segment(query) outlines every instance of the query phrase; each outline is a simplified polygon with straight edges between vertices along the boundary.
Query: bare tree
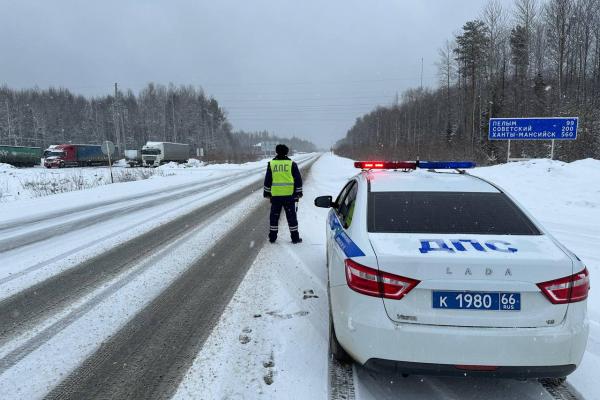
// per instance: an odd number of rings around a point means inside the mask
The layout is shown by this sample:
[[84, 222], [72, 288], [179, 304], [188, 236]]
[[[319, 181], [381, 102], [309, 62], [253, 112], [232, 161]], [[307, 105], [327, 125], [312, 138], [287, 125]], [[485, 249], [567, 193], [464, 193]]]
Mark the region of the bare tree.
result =
[[439, 58], [437, 62], [439, 81], [442, 89], [445, 93], [445, 113], [446, 125], [445, 132], [448, 145], [452, 142], [454, 131], [453, 110], [451, 98], [451, 93], [452, 87], [455, 83], [455, 78], [456, 70], [455, 61], [453, 55], [455, 44], [447, 39], [444, 46], [439, 49]]
[[[418, 155], [445, 158], [471, 157], [487, 162], [504, 158], [504, 148], [484, 138], [490, 116], [553, 116], [568, 115], [579, 116], [579, 140], [558, 145], [554, 156], [567, 160], [585, 157], [600, 157], [600, 0], [516, 0], [510, 19], [500, 1], [489, 1], [482, 12], [481, 19], [465, 23], [454, 44], [446, 42], [440, 50], [437, 64], [440, 87], [435, 90], [407, 90], [400, 103], [388, 108], [380, 108], [357, 119], [354, 125], [337, 145], [340, 152], [352, 157], [389, 156], [396, 158], [414, 158]], [[527, 157], [546, 156], [547, 145], [538, 143], [515, 143], [513, 151]], [[478, 132], [480, 141], [474, 141]]]

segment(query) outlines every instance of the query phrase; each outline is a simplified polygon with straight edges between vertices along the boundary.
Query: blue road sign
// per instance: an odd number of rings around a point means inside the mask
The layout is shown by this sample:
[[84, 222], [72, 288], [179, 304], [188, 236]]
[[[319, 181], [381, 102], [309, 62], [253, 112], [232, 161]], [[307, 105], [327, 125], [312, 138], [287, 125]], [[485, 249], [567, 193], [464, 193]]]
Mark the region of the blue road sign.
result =
[[577, 136], [578, 117], [550, 117], [548, 118], [491, 118], [489, 122], [489, 131], [488, 138], [491, 140], [575, 140]]

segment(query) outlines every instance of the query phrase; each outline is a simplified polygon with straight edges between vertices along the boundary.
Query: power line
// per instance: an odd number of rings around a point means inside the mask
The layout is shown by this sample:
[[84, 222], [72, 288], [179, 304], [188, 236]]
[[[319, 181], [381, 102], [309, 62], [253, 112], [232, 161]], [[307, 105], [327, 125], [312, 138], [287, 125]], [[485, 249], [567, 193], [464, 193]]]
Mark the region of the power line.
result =
[[[127, 83], [131, 86], [124, 90], [131, 90], [131, 87], [143, 87], [151, 83], [167, 87], [172, 83], [175, 88], [183, 86], [194, 86], [203, 87], [207, 86], [230, 87], [259, 86], [290, 86], [307, 85], [354, 84], [402, 81], [411, 81], [418, 82], [419, 76], [398, 76], [374, 78], [362, 79], [336, 79], [332, 80], [326, 79], [321, 80], [287, 81], [250, 81], [246, 82], [216, 81], [206, 81], [200, 82], [192, 80], [190, 83], [176, 84], [172, 82], [165, 84], [158, 83], [151, 80], [141, 81], [131, 81]], [[68, 90], [87, 89], [103, 89], [112, 86], [112, 82], [84, 85], [73, 85], [62, 83], [54, 85], [48, 85], [48, 87], [70, 89]], [[427, 76], [426, 79], [435, 79], [437, 76]], [[38, 83], [32, 83], [31, 87], [37, 87]], [[421, 82], [423, 78], [423, 74], [421, 72]]]
[[259, 105], [251, 106], [253, 105], [245, 106], [222, 106], [227, 110], [261, 110], [265, 111], [272, 110], [299, 109], [297, 110], [338, 110], [342, 109], [355, 110], [359, 108], [370, 107], [376, 107], [378, 103], [365, 103], [367, 104], [346, 105], [342, 104], [336, 105], [332, 104], [326, 105], [285, 105], [277, 106]]

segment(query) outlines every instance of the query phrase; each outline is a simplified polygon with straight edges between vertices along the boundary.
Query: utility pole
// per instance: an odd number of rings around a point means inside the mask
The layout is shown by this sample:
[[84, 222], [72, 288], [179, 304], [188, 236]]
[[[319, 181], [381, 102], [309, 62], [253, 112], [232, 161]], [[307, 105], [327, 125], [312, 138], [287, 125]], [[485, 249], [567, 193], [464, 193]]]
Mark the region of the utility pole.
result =
[[[7, 118], [8, 132], [8, 141], [10, 144], [12, 133], [11, 126], [10, 111], [9, 106], [8, 99], [5, 100]], [[14, 141], [14, 145], [16, 145], [16, 138]]]
[[173, 128], [173, 140], [174, 142], [178, 142], [177, 138], [177, 134], [175, 116], [174, 97], [174, 95], [172, 95], [172, 110]]
[[420, 152], [420, 136], [422, 132], [422, 117], [421, 113], [423, 90], [423, 69], [424, 61], [422, 56], [421, 60], [420, 89], [417, 100], [417, 119], [415, 122], [415, 128], [417, 129], [415, 137], [416, 141], [416, 148], [417, 152], [416, 155], [416, 159], [419, 160]]
[[206, 114], [211, 117], [210, 118], [210, 130], [211, 131], [207, 132], [209, 136], [207, 142], [207, 150], [212, 150], [216, 147], [214, 143], [214, 115], [212, 112], [206, 111]]
[[125, 154], [125, 150], [128, 144], [127, 143], [126, 131], [124, 121], [124, 112], [121, 112], [120, 115], [120, 131], [121, 129], [123, 148], [122, 152], [123, 156]]
[[115, 131], [115, 138], [117, 142], [118, 154], [119, 152], [120, 155], [123, 150], [123, 149], [121, 145], [119, 123], [119, 114], [117, 109], [118, 105], [117, 106], [118, 92], [118, 85], [115, 81], [114, 88], [114, 93], [113, 112], [113, 116]]
[[421, 66], [420, 83], [420, 88], [422, 91], [423, 87], [423, 70], [424, 60], [422, 56], [421, 61]]

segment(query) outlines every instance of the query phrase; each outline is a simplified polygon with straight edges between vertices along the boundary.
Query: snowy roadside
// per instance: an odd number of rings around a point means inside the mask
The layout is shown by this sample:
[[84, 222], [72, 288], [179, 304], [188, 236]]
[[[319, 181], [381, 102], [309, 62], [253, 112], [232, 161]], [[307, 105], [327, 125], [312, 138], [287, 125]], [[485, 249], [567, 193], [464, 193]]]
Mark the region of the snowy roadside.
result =
[[[327, 210], [315, 208], [312, 204], [314, 197], [328, 194], [336, 196], [348, 178], [357, 173], [351, 160], [325, 155], [315, 163], [305, 184], [305, 195], [299, 209], [300, 231], [305, 241], [299, 246], [289, 244], [284, 218], [280, 223], [281, 232], [279, 241], [262, 249], [224, 314], [182, 382], [175, 399], [249, 398], [280, 399], [327, 398], [327, 362], [328, 332], [325, 257], [325, 221]], [[600, 275], [600, 249], [594, 244], [600, 234], [600, 160], [584, 160], [568, 164], [555, 161], [534, 160], [527, 162], [474, 169], [471, 173], [488, 179], [504, 188], [520, 202], [561, 241], [580, 256], [587, 264], [593, 278]], [[591, 330], [587, 353], [581, 367], [567, 380], [588, 399], [598, 399], [596, 372], [600, 366], [600, 306], [597, 293], [592, 291], [589, 303]], [[498, 384], [491, 382], [490, 387], [497, 389], [497, 395], [509, 391], [515, 395], [528, 395], [539, 390], [535, 385]], [[433, 386], [455, 384], [440, 380], [424, 382], [433, 392], [439, 389]], [[423, 387], [422, 380], [412, 382], [413, 393], [418, 393]], [[392, 388], [380, 387], [384, 382], [372, 380], [383, 392]], [[358, 383], [364, 397], [369, 398], [363, 383]], [[466, 382], [457, 386], [458, 393], [471, 384]], [[402, 382], [398, 382], [394, 390], [402, 390]], [[359, 370], [359, 381], [367, 375]], [[444, 396], [451, 395], [452, 390], [443, 390]], [[473, 396], [477, 397], [477, 390], [471, 389]]]
[[600, 248], [597, 243], [600, 236], [600, 160], [588, 159], [567, 163], [542, 159], [533, 160], [476, 169], [471, 173], [496, 183], [512, 195], [562, 243], [582, 259], [590, 272], [591, 288], [588, 300], [588, 311], [590, 322], [590, 333], [586, 352], [581, 365], [573, 374], [568, 377], [568, 381], [587, 399], [600, 399], [597, 376], [600, 368], [600, 293], [597, 289], [597, 283], [600, 278]]
[[280, 222], [280, 235], [275, 245], [268, 244], [262, 249], [223, 315], [180, 385], [174, 399], [213, 399], [218, 398], [241, 399], [253, 398], [276, 399], [327, 398], [328, 338], [328, 309], [326, 285], [325, 246], [325, 221], [327, 210], [313, 207], [313, 198], [319, 195], [338, 194], [347, 179], [357, 173], [350, 160], [325, 155], [314, 164], [304, 184], [304, 196], [299, 205], [300, 231], [304, 241], [301, 245], [291, 245], [284, 216]]
[[[15, 208], [38, 206], [48, 211], [56, 207], [56, 203], [75, 205], [89, 201], [122, 196], [131, 191], [150, 193], [154, 190], [168, 186], [174, 186], [206, 179], [223, 176], [232, 176], [240, 172], [264, 167], [268, 159], [240, 164], [211, 164], [207, 165], [192, 159], [186, 164], [169, 163], [154, 169], [113, 167], [114, 175], [120, 177], [121, 183], [110, 184], [110, 172], [108, 167], [95, 167], [52, 169], [47, 169], [42, 167], [26, 168], [16, 168], [6, 164], [0, 164], [0, 207], [4, 208], [11, 205]], [[39, 196], [40, 190], [32, 189], [31, 185], [39, 187], [35, 182], [43, 182], [47, 186], [63, 184], [72, 189], [78, 188], [84, 190], [72, 190], [61, 193], [59, 189], [55, 189], [58, 193], [48, 196]], [[302, 161], [313, 154], [303, 154], [291, 158]], [[46, 191], [54, 190], [48, 187]]]

